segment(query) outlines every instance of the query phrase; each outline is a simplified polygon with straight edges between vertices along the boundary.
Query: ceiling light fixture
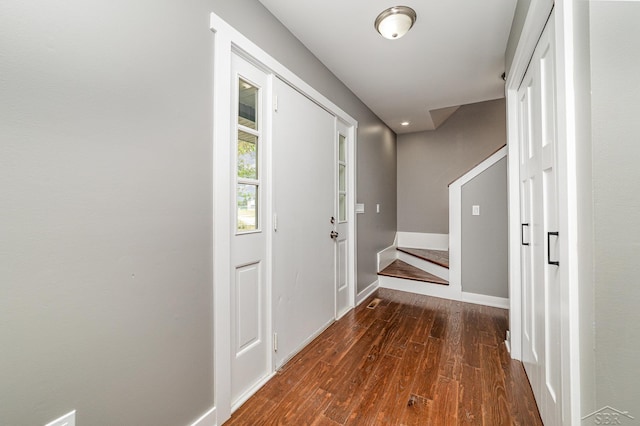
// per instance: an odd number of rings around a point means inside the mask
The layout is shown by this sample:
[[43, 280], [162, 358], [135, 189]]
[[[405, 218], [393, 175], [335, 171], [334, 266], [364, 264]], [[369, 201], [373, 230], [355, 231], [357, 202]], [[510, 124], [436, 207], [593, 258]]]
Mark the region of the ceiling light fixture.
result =
[[408, 126], [410, 123], [411, 122], [405, 121], [400, 124], [403, 126]]
[[396, 6], [385, 10], [379, 14], [375, 21], [375, 28], [385, 38], [393, 40], [398, 39], [405, 35], [413, 26], [417, 18], [416, 12], [412, 9], [406, 6]]

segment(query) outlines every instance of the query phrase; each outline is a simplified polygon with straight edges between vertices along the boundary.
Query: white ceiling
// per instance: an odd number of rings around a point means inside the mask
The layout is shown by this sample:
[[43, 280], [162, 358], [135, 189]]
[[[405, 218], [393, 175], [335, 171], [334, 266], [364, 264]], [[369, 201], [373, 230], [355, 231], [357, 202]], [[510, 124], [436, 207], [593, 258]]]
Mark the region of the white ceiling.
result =
[[[434, 129], [448, 112], [455, 111], [456, 106], [504, 97], [504, 82], [501, 78], [504, 68], [504, 54], [517, 0], [403, 0], [398, 2], [386, 0], [258, 0], [275, 16], [376, 114], [397, 134]], [[380, 12], [389, 7], [398, 5], [409, 6], [417, 12], [417, 21], [409, 33], [399, 40], [387, 40], [380, 36], [374, 28], [374, 20]], [[412, 123], [404, 128], [400, 123], [406, 120]], [[430, 111], [449, 108], [435, 113], [432, 118]]]

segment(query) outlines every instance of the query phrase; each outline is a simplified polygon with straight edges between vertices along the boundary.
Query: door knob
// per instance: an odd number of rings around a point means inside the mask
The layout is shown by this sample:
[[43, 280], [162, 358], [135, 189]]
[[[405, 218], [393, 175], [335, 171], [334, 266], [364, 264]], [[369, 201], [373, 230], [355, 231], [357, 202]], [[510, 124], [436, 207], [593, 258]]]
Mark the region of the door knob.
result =
[[330, 238], [335, 239], [339, 236], [339, 233], [335, 231], [331, 231], [330, 236]]

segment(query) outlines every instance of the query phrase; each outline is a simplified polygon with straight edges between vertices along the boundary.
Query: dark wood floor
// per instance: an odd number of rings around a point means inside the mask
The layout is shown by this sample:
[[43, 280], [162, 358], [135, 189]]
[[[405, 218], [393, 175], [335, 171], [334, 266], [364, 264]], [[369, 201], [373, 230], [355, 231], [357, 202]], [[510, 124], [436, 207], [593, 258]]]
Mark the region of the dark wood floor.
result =
[[490, 425], [542, 425], [533, 396], [521, 363], [510, 359], [503, 342], [507, 326], [507, 311], [503, 310], [390, 290], [380, 289], [373, 297], [380, 299], [375, 309], [367, 309], [370, 299], [331, 326], [285, 366], [276, 376], [235, 412], [226, 425]]

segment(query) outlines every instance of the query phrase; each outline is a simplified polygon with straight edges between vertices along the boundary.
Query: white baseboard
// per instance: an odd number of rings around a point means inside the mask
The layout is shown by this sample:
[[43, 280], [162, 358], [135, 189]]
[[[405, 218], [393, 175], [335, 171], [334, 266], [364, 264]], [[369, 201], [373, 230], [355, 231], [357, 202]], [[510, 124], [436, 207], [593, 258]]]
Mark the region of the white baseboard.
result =
[[397, 232], [397, 246], [399, 247], [431, 249], [438, 250], [449, 250], [449, 235], [447, 234], [424, 233], [410, 232]]
[[385, 276], [379, 276], [379, 285], [381, 288], [385, 288], [407, 292], [424, 295], [436, 297], [453, 300], [460, 300], [460, 290], [452, 287], [443, 285], [426, 283], [421, 281], [417, 281]]
[[477, 294], [472, 293], [462, 292], [462, 301], [469, 303], [471, 303], [494, 307], [498, 308], [507, 309], [510, 307], [508, 298], [504, 298], [492, 296]]
[[379, 276], [379, 287], [408, 292], [424, 295], [458, 301], [505, 309], [509, 309], [509, 299], [497, 297], [464, 292], [452, 285], [446, 286], [405, 279], [383, 276]]
[[377, 290], [379, 286], [379, 281], [377, 280], [371, 284], [357, 295], [356, 298], [356, 306], [360, 305], [363, 302]]
[[213, 407], [209, 410], [192, 424], [191, 426], [216, 426], [216, 407]]
[[381, 271], [388, 266], [397, 259], [397, 246], [393, 245], [388, 247], [377, 253], [377, 272]]

